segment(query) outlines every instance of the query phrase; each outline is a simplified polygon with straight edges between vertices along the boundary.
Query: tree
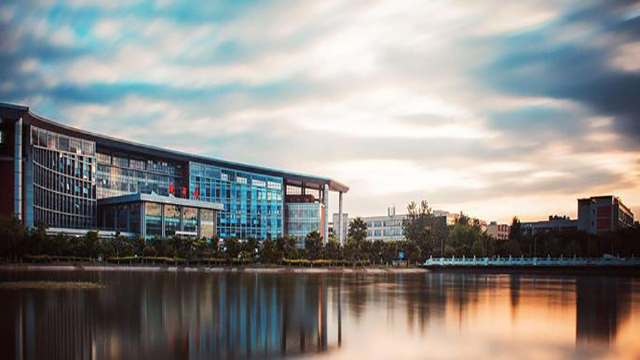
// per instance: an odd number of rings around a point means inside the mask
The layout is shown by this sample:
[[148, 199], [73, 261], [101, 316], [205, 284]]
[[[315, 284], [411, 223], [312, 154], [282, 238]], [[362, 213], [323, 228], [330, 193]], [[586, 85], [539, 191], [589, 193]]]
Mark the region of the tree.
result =
[[298, 258], [299, 254], [298, 253], [298, 242], [296, 238], [291, 236], [286, 236], [283, 240], [283, 257], [289, 259], [294, 259]]
[[421, 250], [417, 243], [413, 241], [408, 240], [403, 242], [402, 246], [402, 250], [404, 253], [405, 259], [410, 263], [415, 264], [421, 262], [422, 256]]
[[97, 257], [98, 255], [99, 240], [97, 231], [88, 231], [84, 237], [81, 246], [81, 252], [82, 256], [93, 258]]
[[[406, 240], [413, 242], [419, 246], [422, 254], [426, 256], [433, 254], [434, 248], [440, 247], [444, 244], [436, 244], [436, 234], [442, 236], [442, 230], [441, 226], [436, 226], [436, 223], [441, 223], [441, 219], [436, 220], [426, 200], [422, 200], [418, 206], [415, 202], [411, 202], [407, 207], [408, 214], [403, 224], [403, 228]], [[436, 227], [438, 228], [438, 232], [436, 233]], [[440, 237], [441, 242], [444, 239]]]
[[331, 237], [327, 243], [325, 249], [325, 253], [327, 258], [331, 260], [337, 260], [342, 258], [343, 256], [342, 252], [342, 248], [340, 244], [335, 238], [336, 237]]
[[382, 261], [387, 264], [391, 264], [396, 257], [397, 257], [398, 251], [398, 243], [396, 242], [384, 242], [386, 243], [383, 243], [381, 254], [382, 252]]
[[483, 239], [481, 238], [477, 238], [474, 242], [472, 246], [472, 255], [479, 257], [485, 256], [486, 252], [485, 244], [483, 243]]
[[172, 248], [171, 248], [166, 240], [155, 238], [150, 243], [151, 245], [154, 249], [157, 256], [172, 256]]
[[261, 244], [259, 251], [259, 257], [261, 262], [269, 264], [276, 261], [276, 252], [277, 254], [276, 245], [271, 239], [265, 239]]
[[358, 244], [366, 240], [367, 236], [367, 226], [365, 222], [359, 217], [356, 218], [349, 223], [348, 233], [348, 237], [353, 239]]
[[21, 258], [25, 250], [27, 250], [25, 246], [26, 239], [28, 235], [26, 229], [21, 221], [14, 217], [4, 217], [0, 219], [0, 256], [3, 257], [14, 260]]
[[234, 238], [228, 238], [223, 241], [225, 242], [224, 243], [225, 253], [228, 259], [234, 260], [238, 259], [238, 257], [241, 251], [241, 247], [240, 247], [238, 239]]
[[156, 250], [151, 244], [147, 244], [144, 248], [142, 254], [143, 256], [148, 257], [152, 257], [157, 255], [157, 251]]
[[384, 246], [384, 241], [380, 240], [375, 240], [377, 241], [372, 242], [369, 248], [369, 258], [372, 263], [376, 263], [380, 264], [384, 262], [382, 256], [382, 254]]
[[512, 221], [512, 222], [509, 235], [509, 240], [515, 241], [518, 243], [520, 243], [522, 239], [522, 230], [521, 223], [518, 217], [514, 217]]
[[461, 213], [455, 224], [451, 226], [448, 232], [448, 237], [446, 250], [449, 255], [480, 256], [485, 254], [486, 250], [485, 245], [486, 241], [483, 235], [482, 230], [477, 222], [471, 222], [469, 217]]
[[309, 232], [305, 238], [305, 251], [307, 258], [312, 260], [319, 258], [320, 255], [323, 248], [322, 237], [318, 231]]

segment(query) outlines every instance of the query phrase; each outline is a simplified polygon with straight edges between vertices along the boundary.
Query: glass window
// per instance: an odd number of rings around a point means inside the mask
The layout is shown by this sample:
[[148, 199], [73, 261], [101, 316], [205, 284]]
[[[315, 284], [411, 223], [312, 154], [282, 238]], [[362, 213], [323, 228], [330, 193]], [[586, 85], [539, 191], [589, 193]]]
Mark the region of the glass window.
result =
[[214, 211], [209, 209], [200, 209], [200, 236], [209, 239], [214, 236]]
[[168, 237], [175, 235], [176, 231], [180, 231], [180, 217], [181, 207], [176, 205], [165, 205], [164, 208], [165, 233], [165, 236]]
[[162, 208], [160, 204], [152, 203], [145, 203], [146, 234], [147, 238], [160, 237], [162, 236]]
[[183, 231], [188, 232], [197, 232], [198, 212], [197, 208], [185, 207], [183, 209]]

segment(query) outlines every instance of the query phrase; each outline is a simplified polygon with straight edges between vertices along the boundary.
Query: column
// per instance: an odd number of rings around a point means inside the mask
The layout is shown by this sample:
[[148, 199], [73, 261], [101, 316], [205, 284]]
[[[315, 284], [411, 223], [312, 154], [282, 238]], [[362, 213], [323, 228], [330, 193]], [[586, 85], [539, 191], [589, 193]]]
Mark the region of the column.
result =
[[329, 188], [328, 184], [325, 184], [324, 187], [323, 199], [324, 205], [324, 224], [323, 222], [324, 231], [323, 244], [326, 245], [328, 238], [329, 229], [328, 231], [329, 202]]
[[139, 232], [141, 237], [146, 240], [146, 209], [145, 202], [140, 202], [140, 227]]
[[[344, 245], [343, 226], [344, 228], [343, 215], [343, 192], [339, 192], [339, 213], [338, 211], [339, 217], [338, 225], [339, 237], [339, 242], [342, 247]], [[337, 224], [334, 224], [334, 228], [335, 226]]]
[[24, 212], [23, 217], [25, 226], [31, 229], [34, 225], [34, 211], [33, 207], [34, 195], [33, 172], [33, 147], [31, 143], [31, 136], [27, 136], [27, 141], [24, 147], [26, 153], [23, 154], [24, 162], [23, 172], [25, 181], [24, 184], [24, 198], [23, 196]]
[[14, 139], [14, 212], [14, 216], [21, 221], [23, 219], [22, 214], [22, 117], [15, 122]]

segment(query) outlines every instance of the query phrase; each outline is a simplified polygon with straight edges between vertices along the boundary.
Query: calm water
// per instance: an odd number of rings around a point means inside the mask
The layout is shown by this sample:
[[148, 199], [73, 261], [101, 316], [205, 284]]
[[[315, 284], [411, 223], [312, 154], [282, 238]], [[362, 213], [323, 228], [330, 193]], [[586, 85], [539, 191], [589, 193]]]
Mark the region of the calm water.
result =
[[107, 286], [101, 290], [0, 290], [0, 359], [69, 359], [76, 358], [141, 359], [226, 359], [263, 358], [378, 359], [640, 359], [640, 278], [604, 276], [560, 276], [441, 273], [392, 275], [332, 275], [256, 274], [45, 272], [16, 273], [0, 272], [0, 281], [30, 279], [95, 281]]

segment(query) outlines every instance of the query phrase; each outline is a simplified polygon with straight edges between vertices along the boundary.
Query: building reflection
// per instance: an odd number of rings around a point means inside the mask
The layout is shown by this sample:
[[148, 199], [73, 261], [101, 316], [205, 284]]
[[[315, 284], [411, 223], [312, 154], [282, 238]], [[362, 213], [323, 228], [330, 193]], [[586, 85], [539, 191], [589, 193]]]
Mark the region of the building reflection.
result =
[[[608, 346], [614, 344], [622, 326], [631, 318], [634, 285], [628, 278], [585, 276], [568, 277], [448, 273], [433, 273], [418, 275], [325, 275], [225, 273], [221, 274], [183, 273], [131, 273], [85, 274], [86, 280], [103, 282], [108, 289], [95, 291], [46, 291], [28, 290], [0, 293], [7, 307], [16, 311], [0, 312], [0, 338], [2, 342], [2, 359], [139, 359], [236, 359], [297, 357], [328, 352], [354, 342], [354, 329], [365, 324], [375, 324], [425, 342], [456, 336], [483, 336], [496, 344], [518, 341], [523, 345], [544, 344], [552, 347], [563, 342], [568, 353], [592, 344]], [[556, 334], [547, 333], [543, 326], [555, 326]], [[343, 328], [342, 317], [349, 319]], [[575, 320], [575, 344], [572, 324]]]
[[[327, 326], [327, 283], [323, 278], [286, 276], [270, 277], [246, 275], [235, 276], [173, 275], [146, 274], [146, 280], [134, 276], [132, 286], [113, 291], [65, 291], [59, 292], [23, 291], [17, 300], [17, 311], [14, 321], [15, 336], [14, 355], [6, 358], [27, 359], [149, 358], [214, 359], [277, 358], [322, 352], [338, 345], [338, 336], [328, 341]], [[5, 349], [11, 349], [10, 343]]]
[[581, 345], [610, 345], [615, 342], [618, 331], [630, 314], [632, 298], [632, 284], [624, 279], [605, 277], [583, 277], [576, 280], [576, 344]]

